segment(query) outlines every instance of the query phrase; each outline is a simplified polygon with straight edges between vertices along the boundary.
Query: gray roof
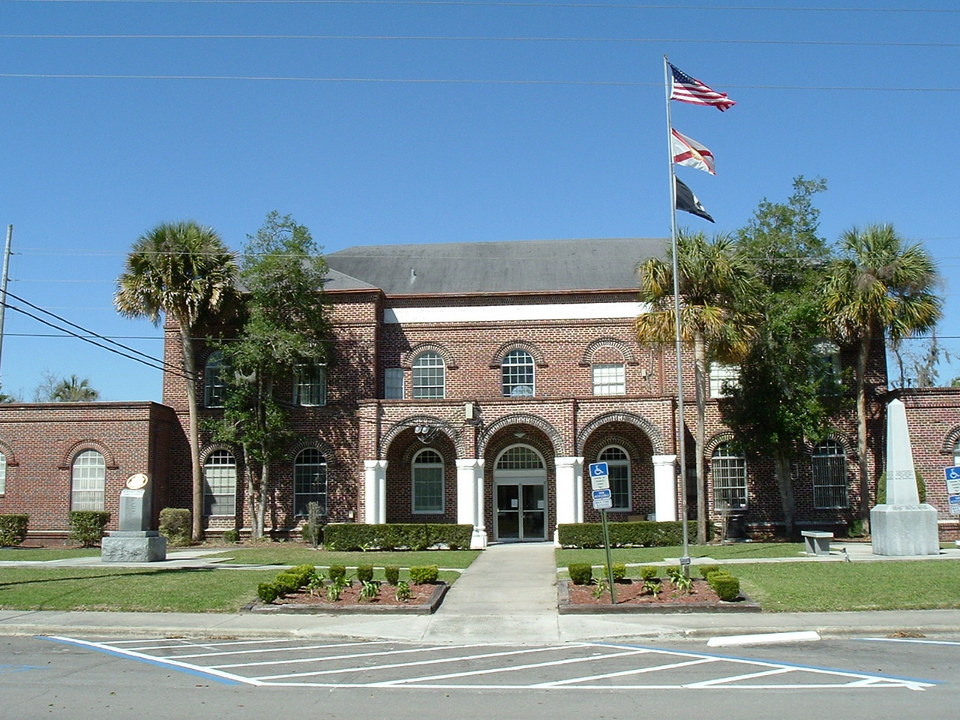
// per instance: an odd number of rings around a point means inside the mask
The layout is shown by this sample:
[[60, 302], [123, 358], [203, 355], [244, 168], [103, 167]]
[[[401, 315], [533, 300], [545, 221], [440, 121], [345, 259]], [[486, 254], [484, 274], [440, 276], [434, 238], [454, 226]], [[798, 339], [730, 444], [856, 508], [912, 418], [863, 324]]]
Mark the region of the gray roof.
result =
[[614, 238], [605, 239], [528, 240], [522, 241], [366, 246], [351, 247], [325, 256], [331, 271], [327, 290], [377, 287], [388, 295], [544, 292], [591, 290], [628, 290], [636, 288], [635, 265], [648, 257], [666, 257], [669, 238]]

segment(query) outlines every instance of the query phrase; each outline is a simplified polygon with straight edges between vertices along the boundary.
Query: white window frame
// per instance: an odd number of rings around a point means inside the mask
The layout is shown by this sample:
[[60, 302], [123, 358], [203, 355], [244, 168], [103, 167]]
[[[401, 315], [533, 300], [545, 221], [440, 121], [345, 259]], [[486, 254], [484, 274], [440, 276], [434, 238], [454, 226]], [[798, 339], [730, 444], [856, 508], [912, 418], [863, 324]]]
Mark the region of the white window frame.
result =
[[392, 367], [384, 369], [384, 399], [396, 399], [401, 400], [405, 399], [404, 386], [404, 371], [402, 367]]
[[745, 509], [748, 505], [748, 493], [746, 460], [744, 456], [732, 449], [729, 442], [720, 443], [714, 450], [711, 459], [711, 471], [713, 482], [714, 508], [719, 511], [738, 509]]
[[326, 459], [323, 454], [317, 448], [305, 448], [298, 453], [294, 461], [294, 517], [307, 517], [307, 507], [310, 502], [318, 502], [322, 506], [321, 515], [327, 515], [328, 481], [328, 467]]
[[226, 392], [226, 385], [223, 379], [222, 374], [224, 367], [224, 360], [222, 351], [216, 350], [208, 356], [204, 366], [204, 394], [204, 406], [208, 408], [223, 408]]
[[624, 363], [597, 363], [592, 366], [593, 395], [598, 396], [624, 395], [626, 393], [625, 368]]
[[106, 465], [104, 457], [100, 452], [92, 449], [81, 451], [75, 456], [71, 465], [71, 510], [103, 511], [105, 507], [105, 495]]
[[417, 355], [411, 365], [412, 399], [443, 399], [445, 395], [445, 376], [446, 366], [440, 354], [435, 351], [425, 351]]
[[[425, 448], [416, 453], [411, 462], [411, 508], [413, 514], [424, 515], [442, 515], [445, 511], [445, 467], [442, 456], [439, 452], [431, 448]], [[434, 456], [440, 461], [420, 462], [421, 457]], [[420, 504], [425, 494], [435, 504], [429, 505]], [[439, 471], [439, 477], [435, 476]]]
[[814, 505], [814, 509], [840, 509], [849, 507], [849, 484], [846, 453], [842, 445], [834, 440], [827, 440], [815, 446], [811, 452], [812, 484]]
[[842, 378], [842, 370], [839, 345], [834, 341], [827, 339], [823, 339], [814, 343], [812, 347], [812, 353], [819, 361], [819, 375], [818, 380], [823, 391], [830, 393], [836, 393], [836, 385]]
[[326, 406], [327, 402], [327, 383], [326, 366], [321, 363], [309, 364], [304, 363], [297, 366], [295, 370], [293, 404], [304, 407]]
[[536, 395], [536, 364], [531, 352], [521, 348], [515, 348], [505, 355], [501, 363], [501, 373], [502, 395], [506, 397], [532, 397]]
[[212, 452], [204, 461], [203, 470], [204, 496], [203, 509], [204, 517], [227, 516], [236, 516], [237, 466], [235, 454], [227, 450], [220, 449]]
[[740, 369], [738, 365], [720, 363], [718, 362], [712, 362], [709, 369], [710, 381], [710, 398], [720, 398], [727, 397], [728, 393], [725, 390], [725, 385], [739, 387], [740, 373]]
[[7, 461], [6, 454], [0, 452], [0, 496], [5, 495], [5, 491], [7, 468]]
[[629, 454], [622, 446], [612, 445], [602, 449], [598, 456], [598, 461], [607, 463], [611, 498], [613, 504], [610, 510], [616, 512], [630, 512], [632, 508], [632, 490], [631, 463]]

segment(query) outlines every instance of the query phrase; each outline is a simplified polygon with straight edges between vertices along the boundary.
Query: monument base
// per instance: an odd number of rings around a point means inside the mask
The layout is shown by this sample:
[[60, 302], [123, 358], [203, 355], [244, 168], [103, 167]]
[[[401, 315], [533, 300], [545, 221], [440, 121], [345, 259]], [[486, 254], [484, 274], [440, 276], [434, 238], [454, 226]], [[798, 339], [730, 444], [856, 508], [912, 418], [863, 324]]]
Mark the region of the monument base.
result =
[[937, 510], [928, 504], [917, 505], [878, 505], [871, 510], [870, 518], [873, 554], [887, 556], [913, 556], [936, 555], [940, 553]]
[[155, 531], [111, 531], [107, 537], [102, 538], [101, 545], [101, 561], [106, 562], [151, 562], [162, 561], [166, 559], [166, 551], [167, 539]]

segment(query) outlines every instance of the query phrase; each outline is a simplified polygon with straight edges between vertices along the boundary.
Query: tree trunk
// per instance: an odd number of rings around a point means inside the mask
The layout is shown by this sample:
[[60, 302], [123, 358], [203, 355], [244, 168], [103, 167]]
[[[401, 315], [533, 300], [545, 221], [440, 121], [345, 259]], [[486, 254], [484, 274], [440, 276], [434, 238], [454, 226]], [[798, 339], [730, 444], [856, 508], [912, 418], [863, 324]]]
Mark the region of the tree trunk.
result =
[[[695, 377], [695, 396], [697, 412], [696, 435], [696, 466], [697, 528], [697, 544], [702, 545], [707, 544], [707, 523], [708, 515], [704, 456], [706, 413], [706, 347], [702, 334], [696, 333], [694, 339]], [[684, 419], [681, 418], [681, 433], [683, 426]], [[684, 477], [683, 482], [684, 489], [686, 480]]]
[[199, 434], [198, 421], [198, 409], [195, 356], [191, 338], [190, 328], [180, 325], [180, 332], [184, 361], [184, 367], [188, 376], [186, 384], [188, 407], [188, 438], [191, 460], [192, 504], [192, 541], [201, 542], [204, 538], [203, 515], [204, 504], [203, 480], [200, 462]]
[[261, 467], [261, 472], [259, 492], [259, 500], [258, 515], [256, 520], [259, 530], [260, 537], [264, 535], [266, 509], [268, 498], [269, 476], [270, 467], [268, 463], [264, 462]]
[[860, 506], [859, 514], [866, 532], [870, 531], [870, 483], [867, 454], [868, 447], [867, 428], [866, 377], [868, 360], [872, 338], [871, 329], [868, 327], [858, 349], [856, 364], [857, 420], [857, 444], [859, 472]]
[[775, 473], [779, 487], [786, 539], [792, 539], [795, 531], [795, 516], [796, 508], [791, 475], [790, 459], [782, 450], [775, 450], [773, 456]]
[[248, 448], [245, 444], [243, 447], [244, 469], [246, 480], [246, 499], [249, 510], [251, 530], [251, 537], [258, 540], [262, 535], [262, 530], [256, 526], [258, 493], [256, 487], [256, 472], [251, 463]]

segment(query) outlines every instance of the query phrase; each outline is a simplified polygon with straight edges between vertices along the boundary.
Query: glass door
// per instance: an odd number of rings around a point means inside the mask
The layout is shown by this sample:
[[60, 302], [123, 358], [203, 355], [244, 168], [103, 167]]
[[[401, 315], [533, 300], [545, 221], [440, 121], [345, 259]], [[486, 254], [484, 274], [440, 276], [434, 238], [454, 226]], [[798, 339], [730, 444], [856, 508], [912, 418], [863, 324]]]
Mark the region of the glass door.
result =
[[531, 483], [522, 483], [498, 484], [496, 488], [496, 505], [497, 539], [502, 541], [517, 540], [544, 540], [546, 536], [546, 513], [545, 486], [541, 480]]

